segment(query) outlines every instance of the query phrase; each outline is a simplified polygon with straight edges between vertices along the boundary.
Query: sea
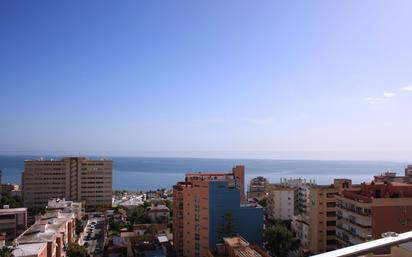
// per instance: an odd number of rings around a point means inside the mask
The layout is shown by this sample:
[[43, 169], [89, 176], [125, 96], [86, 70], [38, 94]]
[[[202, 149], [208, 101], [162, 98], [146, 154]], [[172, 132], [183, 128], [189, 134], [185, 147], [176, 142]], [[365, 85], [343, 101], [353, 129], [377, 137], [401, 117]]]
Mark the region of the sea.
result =
[[[378, 175], [388, 171], [394, 171], [403, 176], [405, 167], [408, 163], [384, 161], [334, 161], [312, 160], [284, 160], [262, 159], [218, 159], [196, 158], [172, 158], [150, 157], [106, 157], [104, 158], [113, 160], [113, 189], [138, 191], [139, 190], [155, 190], [161, 188], [171, 188], [178, 181], [184, 180], [185, 172], [210, 171], [230, 171], [234, 165], [245, 165], [246, 184], [248, 184], [252, 178], [259, 176], [263, 176], [269, 179], [270, 183], [278, 183], [281, 178], [302, 178], [308, 180], [313, 180], [318, 184], [332, 184], [334, 178], [345, 178], [352, 179], [353, 183], [367, 182], [371, 181], [374, 175]], [[24, 168], [24, 160], [34, 159], [38, 159], [40, 156], [16, 155], [10, 156], [0, 155], [0, 170], [2, 170], [2, 183], [21, 183], [21, 174]], [[44, 159], [52, 158], [57, 159], [62, 158], [58, 156], [43, 156]], [[94, 159], [99, 157], [90, 156], [89, 158]]]

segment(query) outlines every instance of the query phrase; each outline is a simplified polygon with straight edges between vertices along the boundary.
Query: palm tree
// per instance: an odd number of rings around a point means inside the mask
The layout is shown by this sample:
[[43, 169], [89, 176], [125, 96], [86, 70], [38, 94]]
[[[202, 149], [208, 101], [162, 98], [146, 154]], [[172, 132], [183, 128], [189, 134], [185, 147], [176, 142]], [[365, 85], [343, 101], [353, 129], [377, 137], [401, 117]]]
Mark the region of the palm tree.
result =
[[217, 230], [218, 240], [222, 242], [224, 237], [228, 237], [235, 236], [238, 228], [236, 218], [231, 211], [225, 213], [218, 224]]
[[289, 253], [298, 249], [299, 247], [299, 240], [293, 237], [292, 233], [283, 225], [275, 225], [275, 226], [268, 227], [264, 233], [264, 237], [265, 245], [266, 249], [270, 252], [272, 256], [281, 257], [287, 257]]
[[4, 247], [0, 248], [0, 257], [14, 257], [13, 250], [14, 249], [7, 246], [2, 246]]

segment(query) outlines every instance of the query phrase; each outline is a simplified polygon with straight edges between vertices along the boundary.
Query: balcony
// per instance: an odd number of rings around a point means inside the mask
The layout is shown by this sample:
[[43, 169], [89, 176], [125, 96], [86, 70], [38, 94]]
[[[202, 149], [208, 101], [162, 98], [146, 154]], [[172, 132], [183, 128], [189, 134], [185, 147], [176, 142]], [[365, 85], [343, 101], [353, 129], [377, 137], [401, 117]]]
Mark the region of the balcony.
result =
[[344, 231], [348, 234], [349, 234], [363, 242], [370, 238], [370, 237], [372, 233], [371, 229], [367, 229], [358, 227], [351, 226], [350, 224], [338, 222], [336, 227], [338, 230], [338, 228]]
[[356, 212], [354, 212], [351, 210], [338, 208], [337, 213], [338, 218], [341, 218], [346, 220], [350, 222], [359, 226], [366, 227], [371, 227], [372, 224], [370, 216], [361, 215]]
[[336, 230], [336, 236], [338, 239], [339, 240], [343, 242], [347, 245], [354, 245], [362, 243], [363, 243], [367, 240], [357, 237], [357, 236], [352, 234], [351, 232], [341, 228], [337, 227]]

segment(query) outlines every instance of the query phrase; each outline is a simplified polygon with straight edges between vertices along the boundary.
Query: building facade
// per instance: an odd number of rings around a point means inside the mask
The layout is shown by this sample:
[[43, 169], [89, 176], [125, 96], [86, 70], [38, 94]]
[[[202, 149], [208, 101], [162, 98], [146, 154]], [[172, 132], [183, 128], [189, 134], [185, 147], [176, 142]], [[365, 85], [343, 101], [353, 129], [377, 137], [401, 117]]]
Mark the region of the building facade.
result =
[[412, 183], [412, 165], [407, 165], [407, 167], [405, 169], [405, 176], [408, 177], [409, 183]]
[[254, 178], [253, 178], [250, 183], [248, 193], [248, 198], [253, 198], [260, 199], [266, 196], [267, 191], [269, 183], [269, 181], [265, 178], [261, 176], [258, 177]]
[[410, 184], [395, 182], [373, 182], [371, 183], [362, 183], [360, 188], [355, 191], [343, 191], [337, 198], [337, 224], [336, 233], [340, 246], [343, 247], [362, 243], [374, 239], [380, 239], [383, 232], [395, 232], [400, 233], [412, 230], [412, 185]]
[[12, 196], [18, 195], [19, 190], [20, 192], [19, 185], [11, 183], [6, 183], [8, 184], [0, 184], [0, 193], [5, 194], [10, 194]]
[[244, 166], [237, 166], [229, 173], [188, 173], [184, 182], [179, 182], [174, 186], [173, 195], [173, 234], [174, 246], [178, 256], [192, 257], [199, 256], [203, 257], [208, 255], [209, 250], [214, 248], [217, 244], [222, 243], [225, 236], [240, 235], [253, 244], [261, 245], [263, 225], [263, 208], [256, 204], [250, 204], [245, 201], [244, 190]]
[[277, 185], [278, 186], [271, 185], [269, 189], [268, 198], [267, 213], [269, 218], [273, 220], [292, 220], [295, 212], [295, 188], [287, 187], [289, 186]]
[[0, 209], [0, 234], [6, 233], [6, 240], [12, 240], [27, 229], [27, 208], [6, 208], [4, 209]]
[[335, 179], [333, 184], [328, 186], [322, 185], [315, 185], [310, 187], [309, 192], [310, 203], [309, 210], [310, 236], [310, 242], [309, 246], [312, 253], [320, 253], [336, 249], [338, 245], [338, 242], [336, 236], [336, 195], [345, 190], [352, 188], [352, 184], [351, 180], [345, 179]]
[[87, 210], [96, 210], [100, 208], [106, 208], [111, 206], [112, 198], [112, 160], [90, 160], [83, 157], [67, 157], [60, 160], [29, 160], [25, 161], [25, 168], [22, 176], [23, 198], [25, 207], [42, 208], [46, 206], [50, 198], [56, 198], [65, 199], [78, 202], [84, 202]]
[[310, 225], [309, 216], [301, 214], [294, 216], [292, 221], [291, 224], [291, 229], [295, 237], [298, 238], [303, 251], [309, 251], [310, 237]]

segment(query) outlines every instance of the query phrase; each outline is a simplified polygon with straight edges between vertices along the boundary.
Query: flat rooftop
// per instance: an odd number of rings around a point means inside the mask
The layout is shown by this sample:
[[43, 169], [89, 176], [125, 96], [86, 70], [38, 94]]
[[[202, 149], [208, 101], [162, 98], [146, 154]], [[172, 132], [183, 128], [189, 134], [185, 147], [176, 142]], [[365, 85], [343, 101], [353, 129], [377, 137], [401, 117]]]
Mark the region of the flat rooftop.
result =
[[13, 212], [27, 212], [27, 208], [7, 208], [5, 209], [0, 209], [0, 214], [8, 213]]
[[241, 237], [226, 237], [224, 238], [223, 238], [225, 245], [230, 247], [233, 251], [235, 256], [240, 257], [261, 257], [263, 256], [249, 246], [249, 244], [246, 240]]
[[234, 173], [232, 172], [191, 172], [185, 174], [185, 178], [190, 181], [191, 180], [219, 180], [234, 179]]
[[39, 243], [25, 244], [17, 246], [13, 251], [13, 255], [16, 257], [37, 257], [40, 251], [45, 248], [47, 244], [46, 242], [41, 242], [43, 243]]
[[17, 236], [16, 241], [20, 244], [24, 244], [45, 242], [53, 240], [56, 235], [61, 229], [65, 227], [67, 221], [75, 216], [73, 213], [52, 212], [54, 213], [47, 213], [41, 217], [41, 219], [37, 221], [29, 228], [18, 237]]

